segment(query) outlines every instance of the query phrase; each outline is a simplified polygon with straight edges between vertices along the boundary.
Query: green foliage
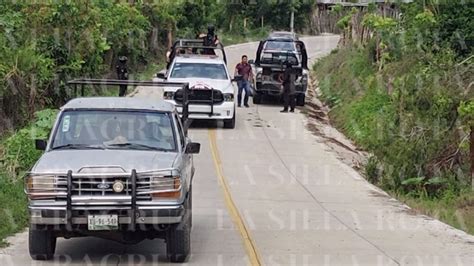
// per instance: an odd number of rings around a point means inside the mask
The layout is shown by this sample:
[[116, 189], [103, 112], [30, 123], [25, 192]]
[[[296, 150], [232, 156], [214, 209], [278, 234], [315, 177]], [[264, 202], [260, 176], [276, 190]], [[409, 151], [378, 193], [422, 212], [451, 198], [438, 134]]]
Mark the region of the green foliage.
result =
[[454, 50], [458, 56], [465, 57], [473, 52], [474, 42], [474, 23], [472, 19], [474, 16], [474, 6], [473, 2], [451, 1], [449, 3], [437, 2], [435, 1], [429, 4], [425, 4], [420, 1], [415, 1], [414, 3], [402, 5], [403, 18], [401, 22], [405, 31], [405, 42], [410, 46], [414, 45], [426, 52], [436, 52], [442, 47], [448, 47]]
[[[258, 41], [264, 38], [269, 35], [270, 29], [268, 28], [264, 28], [260, 29], [250, 30], [243, 31], [243, 32], [239, 34], [233, 33], [228, 33], [222, 32], [224, 33], [219, 34], [220, 41], [226, 46], [241, 43]], [[251, 58], [254, 54], [248, 54]]]
[[[474, 28], [472, 22], [474, 6], [470, 4], [445, 3], [440, 5], [434, 1], [417, 1], [402, 5], [402, 20], [398, 21], [370, 12], [364, 15], [362, 24], [373, 32], [375, 37], [366, 42], [362, 48], [353, 46], [343, 47], [318, 62], [313, 69], [318, 76], [323, 100], [332, 107], [330, 114], [333, 123], [360, 146], [372, 154], [365, 166], [365, 174], [368, 180], [395, 194], [415, 206], [419, 206], [425, 212], [468, 232], [474, 232], [474, 210], [471, 189], [469, 142], [469, 133], [474, 123], [474, 106], [472, 90], [472, 55]], [[348, 20], [340, 20], [341, 27], [347, 27]]]
[[225, 31], [232, 31], [232, 33], [240, 33], [245, 30], [243, 22], [245, 18], [247, 21], [247, 29], [251, 30], [262, 27], [261, 23], [263, 17], [263, 26], [278, 30], [289, 30], [290, 22], [290, 11], [295, 10], [295, 30], [300, 31], [306, 29], [309, 22], [310, 15], [313, 8], [312, 1], [301, 0], [285, 1], [251, 0], [244, 0], [240, 1], [230, 0], [219, 1], [218, 9], [221, 11], [215, 14], [216, 20], [219, 27]]
[[459, 115], [460, 113], [461, 118], [465, 124], [469, 127], [474, 127], [474, 100], [469, 100], [471, 101], [462, 101], [459, 106], [458, 109]]
[[335, 14], [339, 14], [343, 11], [343, 7], [342, 4], [338, 3], [336, 5], [332, 6], [330, 13]]
[[[403, 191], [420, 190], [429, 195], [435, 196], [450, 187], [436, 183], [436, 177], [455, 176], [448, 180], [456, 180], [461, 187], [467, 184], [467, 150], [457, 150], [463, 138], [459, 136], [455, 125], [456, 120], [471, 121], [471, 104], [463, 101], [464, 93], [454, 77], [461, 70], [457, 67], [446, 65], [433, 65], [433, 62], [446, 61], [436, 57], [432, 60], [424, 61], [423, 55], [407, 54], [399, 61], [389, 63], [383, 71], [377, 73], [371, 62], [369, 48], [362, 49], [346, 48], [319, 61], [315, 68], [320, 80], [320, 87], [325, 101], [333, 107], [330, 113], [334, 123], [361, 146], [373, 153], [382, 166], [382, 177], [375, 176], [371, 164], [367, 171], [370, 179], [375, 180], [386, 189]], [[424, 183], [419, 186], [413, 186], [411, 177], [423, 177]], [[455, 161], [450, 160], [453, 153], [460, 158]], [[442, 58], [446, 55], [438, 55]]]
[[113, 70], [115, 58], [119, 55], [127, 55], [133, 72], [133, 67], [147, 63], [147, 55], [150, 51], [148, 39], [151, 28], [149, 21], [141, 12], [140, 5], [119, 4], [103, 1], [54, 1], [50, 3], [42, 2], [33, 3], [21, 1], [3, 3], [0, 9], [0, 28], [4, 34], [0, 35], [0, 56], [3, 60], [0, 64], [0, 94], [6, 104], [0, 108], [0, 114], [11, 119], [11, 123], [21, 128], [34, 112], [44, 106], [57, 106], [63, 103], [65, 96], [65, 82], [72, 77], [83, 76], [99, 77]]
[[0, 221], [0, 247], [3, 247], [7, 245], [4, 238], [13, 233], [23, 230], [28, 225], [28, 212], [26, 207], [27, 200], [23, 190], [23, 184], [22, 180], [11, 180], [0, 174], [0, 214], [2, 218]]
[[395, 20], [391, 18], [387, 17], [385, 17], [375, 14], [369, 13], [364, 16], [362, 23], [365, 26], [376, 31], [384, 32], [388, 32], [394, 29], [394, 28], [397, 24]]
[[40, 156], [43, 152], [35, 150], [34, 139], [46, 139], [52, 127], [58, 110], [46, 109], [35, 113], [36, 121], [30, 126], [20, 130], [5, 140], [3, 144], [3, 155], [1, 160], [3, 165], [3, 168], [10, 177], [21, 176], [21, 173], [29, 169]]
[[353, 15], [349, 14], [343, 17], [339, 20], [337, 21], [336, 26], [341, 29], [345, 29], [349, 26], [352, 16]]
[[396, 194], [396, 196], [408, 205], [415, 211], [441, 220], [461, 230], [463, 230], [470, 234], [474, 234], [474, 214], [472, 204], [474, 201], [474, 193], [467, 191], [462, 191], [458, 193], [454, 193], [447, 189], [443, 194], [436, 198], [423, 196], [413, 197], [412, 195]]
[[35, 114], [36, 120], [28, 127], [20, 130], [5, 140], [2, 144], [3, 153], [0, 159], [0, 214], [2, 218], [0, 221], [0, 247], [6, 245], [4, 238], [13, 233], [21, 231], [28, 223], [28, 212], [26, 206], [27, 201], [23, 189], [23, 173], [33, 166], [43, 152], [35, 150], [34, 139], [46, 139], [52, 127], [57, 114], [57, 110], [46, 109]]
[[368, 180], [373, 183], [378, 183], [380, 176], [378, 165], [379, 163], [376, 157], [374, 156], [370, 156], [368, 159], [366, 165], [365, 163], [364, 173]]

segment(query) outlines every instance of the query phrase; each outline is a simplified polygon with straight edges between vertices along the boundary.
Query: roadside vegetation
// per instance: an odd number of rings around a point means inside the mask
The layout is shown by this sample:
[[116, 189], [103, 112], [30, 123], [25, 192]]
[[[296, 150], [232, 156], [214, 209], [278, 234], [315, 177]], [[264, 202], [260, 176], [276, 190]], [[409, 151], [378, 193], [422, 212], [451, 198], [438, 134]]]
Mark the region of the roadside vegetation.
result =
[[0, 147], [0, 164], [2, 167], [0, 173], [0, 214], [2, 218], [0, 221], [0, 247], [5, 245], [4, 238], [10, 234], [21, 230], [28, 224], [28, 215], [26, 207], [26, 197], [23, 191], [23, 182], [22, 178], [27, 171], [41, 155], [41, 151], [36, 150], [34, 144], [34, 139], [46, 139], [52, 127], [58, 110], [46, 109], [35, 113], [35, 118], [34, 122], [8, 137], [5, 140]]
[[401, 19], [382, 15], [373, 5], [364, 10], [352, 9], [337, 11], [344, 13], [337, 25], [344, 31], [340, 47], [314, 66], [323, 99], [331, 108], [330, 116], [334, 125], [340, 129], [358, 145], [372, 154], [365, 167], [365, 174], [368, 180], [388, 191], [420, 212], [433, 216], [474, 235], [474, 194], [471, 176], [472, 150], [472, 131], [474, 127], [474, 21], [474, 5], [450, 3], [440, 4], [436, 1], [417, 1], [400, 6]]

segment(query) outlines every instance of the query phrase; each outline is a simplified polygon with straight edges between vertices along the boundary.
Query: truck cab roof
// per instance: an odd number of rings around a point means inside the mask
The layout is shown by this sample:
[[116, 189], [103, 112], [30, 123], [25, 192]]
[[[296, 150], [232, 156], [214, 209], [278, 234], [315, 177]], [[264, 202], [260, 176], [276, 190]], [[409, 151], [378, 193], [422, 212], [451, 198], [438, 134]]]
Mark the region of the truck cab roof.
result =
[[199, 63], [218, 64], [225, 64], [224, 60], [216, 55], [209, 55], [189, 54], [183, 54], [185, 55], [180, 55], [175, 57], [175, 62], [180, 63]]
[[299, 40], [298, 35], [297, 37], [296, 33], [285, 31], [275, 31], [270, 33], [267, 39], [270, 40], [288, 40], [295, 41]]
[[159, 100], [143, 98], [117, 97], [89, 97], [87, 98], [76, 98], [71, 100], [67, 103], [61, 108], [62, 110], [85, 109], [108, 109], [115, 110], [119, 109], [128, 110], [143, 110], [154, 111], [169, 112], [173, 112], [175, 109], [174, 105], [162, 100]]

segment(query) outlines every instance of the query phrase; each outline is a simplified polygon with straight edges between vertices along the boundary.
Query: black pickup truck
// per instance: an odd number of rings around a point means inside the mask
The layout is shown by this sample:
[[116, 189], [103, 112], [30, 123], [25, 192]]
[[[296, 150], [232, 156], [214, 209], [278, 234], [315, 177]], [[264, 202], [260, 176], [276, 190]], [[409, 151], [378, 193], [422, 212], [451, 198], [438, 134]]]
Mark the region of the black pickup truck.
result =
[[294, 68], [299, 69], [299, 74], [296, 81], [297, 99], [297, 105], [304, 106], [305, 100], [305, 94], [307, 89], [309, 72], [307, 67], [308, 59], [305, 44], [301, 41], [295, 38], [276, 36], [270, 35], [267, 39], [260, 42], [256, 55], [255, 61], [251, 60], [249, 62], [254, 64], [255, 77], [254, 92], [253, 100], [254, 104], [260, 104], [264, 95], [281, 96], [282, 88], [280, 78], [286, 68], [285, 63], [288, 62], [292, 63]]

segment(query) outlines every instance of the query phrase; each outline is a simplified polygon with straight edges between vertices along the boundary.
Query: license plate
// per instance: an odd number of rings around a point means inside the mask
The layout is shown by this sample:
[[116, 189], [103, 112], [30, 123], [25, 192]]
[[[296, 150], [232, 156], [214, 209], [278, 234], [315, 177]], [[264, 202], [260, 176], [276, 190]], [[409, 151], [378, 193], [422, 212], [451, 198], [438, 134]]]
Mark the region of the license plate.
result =
[[118, 229], [118, 215], [88, 215], [88, 230], [95, 231], [99, 231], [114, 230]]

